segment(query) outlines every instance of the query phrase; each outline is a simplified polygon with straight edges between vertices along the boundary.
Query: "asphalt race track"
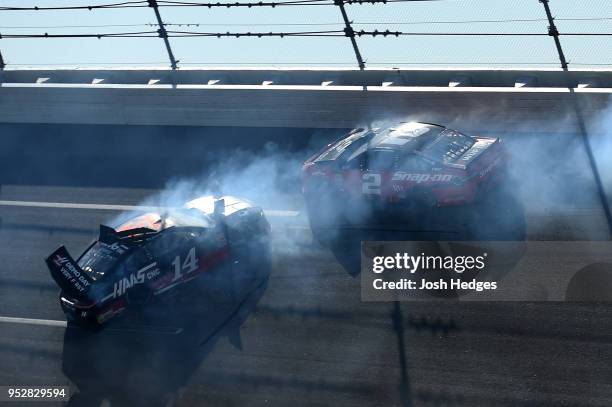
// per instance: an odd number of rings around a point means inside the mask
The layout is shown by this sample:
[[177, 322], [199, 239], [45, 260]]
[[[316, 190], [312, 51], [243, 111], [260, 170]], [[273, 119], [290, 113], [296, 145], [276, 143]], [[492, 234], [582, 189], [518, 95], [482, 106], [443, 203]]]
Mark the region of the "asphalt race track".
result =
[[[325, 246], [312, 239], [295, 186], [285, 187], [286, 197], [277, 207], [265, 201], [274, 234], [273, 265], [269, 277], [258, 280], [244, 295], [232, 301], [215, 301], [215, 295], [202, 295], [197, 285], [155, 304], [151, 312], [126, 314], [96, 334], [67, 325], [57, 301], [58, 291], [42, 260], [61, 243], [76, 255], [96, 236], [98, 225], [112, 220], [122, 212], [106, 205], [138, 205], [158, 191], [171, 176], [191, 176], [199, 169], [198, 155], [186, 153], [201, 146], [202, 140], [185, 130], [174, 151], [168, 151], [172, 137], [152, 134], [145, 155], [134, 149], [113, 155], [112, 149], [122, 145], [118, 133], [128, 137], [131, 129], [111, 129], [107, 146], [99, 129], [73, 129], [55, 146], [48, 142], [48, 132], [62, 133], [61, 127], [3, 127], [11, 136], [0, 136], [2, 158], [0, 184], [0, 385], [70, 385], [76, 393], [69, 405], [80, 406], [166, 405], [189, 406], [333, 405], [376, 406], [385, 405], [408, 406], [608, 406], [612, 397], [612, 306], [605, 303], [498, 302], [494, 303], [421, 302], [369, 303], [360, 302], [360, 278], [345, 259], [344, 245]], [[528, 240], [604, 240], [609, 238], [598, 201], [588, 185], [570, 195], [576, 200], [557, 200], [547, 207], [527, 193], [525, 200]], [[307, 130], [286, 139], [276, 134], [280, 147], [302, 157], [309, 144], [301, 141]], [[45, 165], [72, 160], [76, 165], [45, 170]], [[98, 146], [83, 159], [83, 146], [91, 142]], [[146, 140], [146, 130], [140, 130], [139, 141]], [[321, 138], [332, 138], [333, 131]]]

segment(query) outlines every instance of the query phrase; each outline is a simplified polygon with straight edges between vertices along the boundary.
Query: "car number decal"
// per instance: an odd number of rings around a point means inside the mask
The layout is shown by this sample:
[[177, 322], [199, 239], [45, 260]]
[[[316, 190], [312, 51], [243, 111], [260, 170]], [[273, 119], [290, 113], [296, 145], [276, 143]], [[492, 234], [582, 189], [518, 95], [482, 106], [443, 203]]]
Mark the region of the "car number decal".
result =
[[362, 177], [362, 193], [372, 195], [381, 195], [381, 174], [377, 173], [365, 173]]
[[199, 260], [195, 254], [195, 247], [193, 247], [188, 253], [185, 259], [181, 264], [180, 256], [176, 256], [172, 263], [175, 273], [172, 282], [175, 282], [182, 278], [184, 274], [188, 274], [193, 272], [199, 268]]

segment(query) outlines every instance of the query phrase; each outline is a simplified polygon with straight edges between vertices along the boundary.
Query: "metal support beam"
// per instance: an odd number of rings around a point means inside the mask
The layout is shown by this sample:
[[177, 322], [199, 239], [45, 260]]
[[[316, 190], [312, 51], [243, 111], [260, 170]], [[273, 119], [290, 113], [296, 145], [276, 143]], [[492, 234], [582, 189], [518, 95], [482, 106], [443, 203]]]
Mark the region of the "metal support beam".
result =
[[[612, 237], [612, 214], [606, 191], [603, 185], [597, 164], [589, 139], [589, 137], [585, 122], [582, 108], [574, 89], [574, 84], [570, 82], [569, 75], [567, 75], [567, 86], [571, 95], [571, 99], [576, 116], [579, 131], [595, 181], [597, 190], [607, 223], [611, 239]], [[559, 38], [559, 33], [556, 27], [549, 5], [549, 0], [539, 0], [544, 6], [549, 24], [549, 33], [554, 39], [562, 69], [567, 73], [568, 71], [568, 65]]]
[[549, 23], [548, 31], [549, 35], [553, 37], [554, 39], [557, 50], [561, 64], [561, 66], [564, 70], [568, 70], [568, 65], [562, 49], [559, 37], [559, 33], [554, 22], [554, 19], [551, 12], [549, 5], [549, 0], [539, 0], [544, 6], [545, 10]]
[[171, 65], [171, 69], [176, 70], [178, 61], [175, 58], [170, 45], [166, 29], [160, 14], [158, 5], [156, 0], [148, 0], [148, 5], [154, 10], [159, 28], [158, 31], [159, 37], [164, 40], [165, 45]]
[[363, 70], [365, 68], [365, 64], [360, 53], [355, 37], [355, 33], [352, 27], [344, 6], [344, 0], [334, 0], [334, 4], [339, 7], [342, 15], [345, 26], [344, 32], [346, 36], [350, 38], [352, 45], [358, 64], [360, 70]]
[[[0, 70], [4, 70], [4, 69], [6, 65], [3, 58], [1, 51], [0, 52]], [[0, 39], [2, 39], [2, 35], [0, 33]]]

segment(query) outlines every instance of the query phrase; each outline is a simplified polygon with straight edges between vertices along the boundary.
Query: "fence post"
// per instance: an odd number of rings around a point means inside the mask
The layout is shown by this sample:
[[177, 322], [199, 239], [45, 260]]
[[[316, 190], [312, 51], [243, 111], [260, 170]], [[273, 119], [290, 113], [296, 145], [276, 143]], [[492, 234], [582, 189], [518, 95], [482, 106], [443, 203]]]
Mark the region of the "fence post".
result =
[[344, 0], [334, 0], [334, 4], [339, 7], [342, 15], [345, 26], [344, 32], [346, 36], [350, 38], [352, 45], [358, 64], [360, 70], [364, 70], [365, 64], [363, 60], [356, 41], [355, 37], [355, 33], [348, 18], [344, 5]]
[[564, 54], [561, 45], [559, 37], [559, 33], [554, 22], [549, 5], [549, 0], [539, 0], [544, 6], [547, 17], [549, 24], [548, 31], [549, 35], [553, 37], [554, 39], [557, 50], [561, 64], [561, 66], [564, 70], [568, 70], [568, 65]]
[[159, 11], [157, 0], [148, 0], [148, 5], [154, 10], [159, 28], [158, 31], [159, 37], [164, 40], [165, 45], [171, 65], [171, 69], [176, 70], [178, 61], [175, 58], [170, 45], [167, 32]]
[[[576, 115], [578, 127], [580, 134], [594, 178], [596, 184], [597, 192], [599, 196], [606, 220], [610, 235], [612, 238], [612, 214], [605, 189], [603, 185], [590, 142], [580, 102], [574, 90], [574, 84], [570, 82], [570, 77], [567, 75], [567, 86], [570, 93], [570, 96]], [[556, 27], [549, 5], [549, 0], [539, 0], [544, 6], [549, 24], [549, 35], [554, 38], [559, 58], [563, 71], [568, 72], [568, 65], [559, 38], [559, 33]]]

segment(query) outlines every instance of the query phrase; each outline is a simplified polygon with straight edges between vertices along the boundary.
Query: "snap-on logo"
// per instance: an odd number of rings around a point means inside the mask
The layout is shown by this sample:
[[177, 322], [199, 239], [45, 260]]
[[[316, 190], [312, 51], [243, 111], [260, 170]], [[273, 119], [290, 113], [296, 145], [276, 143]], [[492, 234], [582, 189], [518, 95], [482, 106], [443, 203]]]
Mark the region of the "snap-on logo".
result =
[[395, 172], [392, 178], [392, 181], [409, 181], [418, 183], [427, 182], [450, 182], [453, 176], [449, 174], [437, 174], [417, 173]]

